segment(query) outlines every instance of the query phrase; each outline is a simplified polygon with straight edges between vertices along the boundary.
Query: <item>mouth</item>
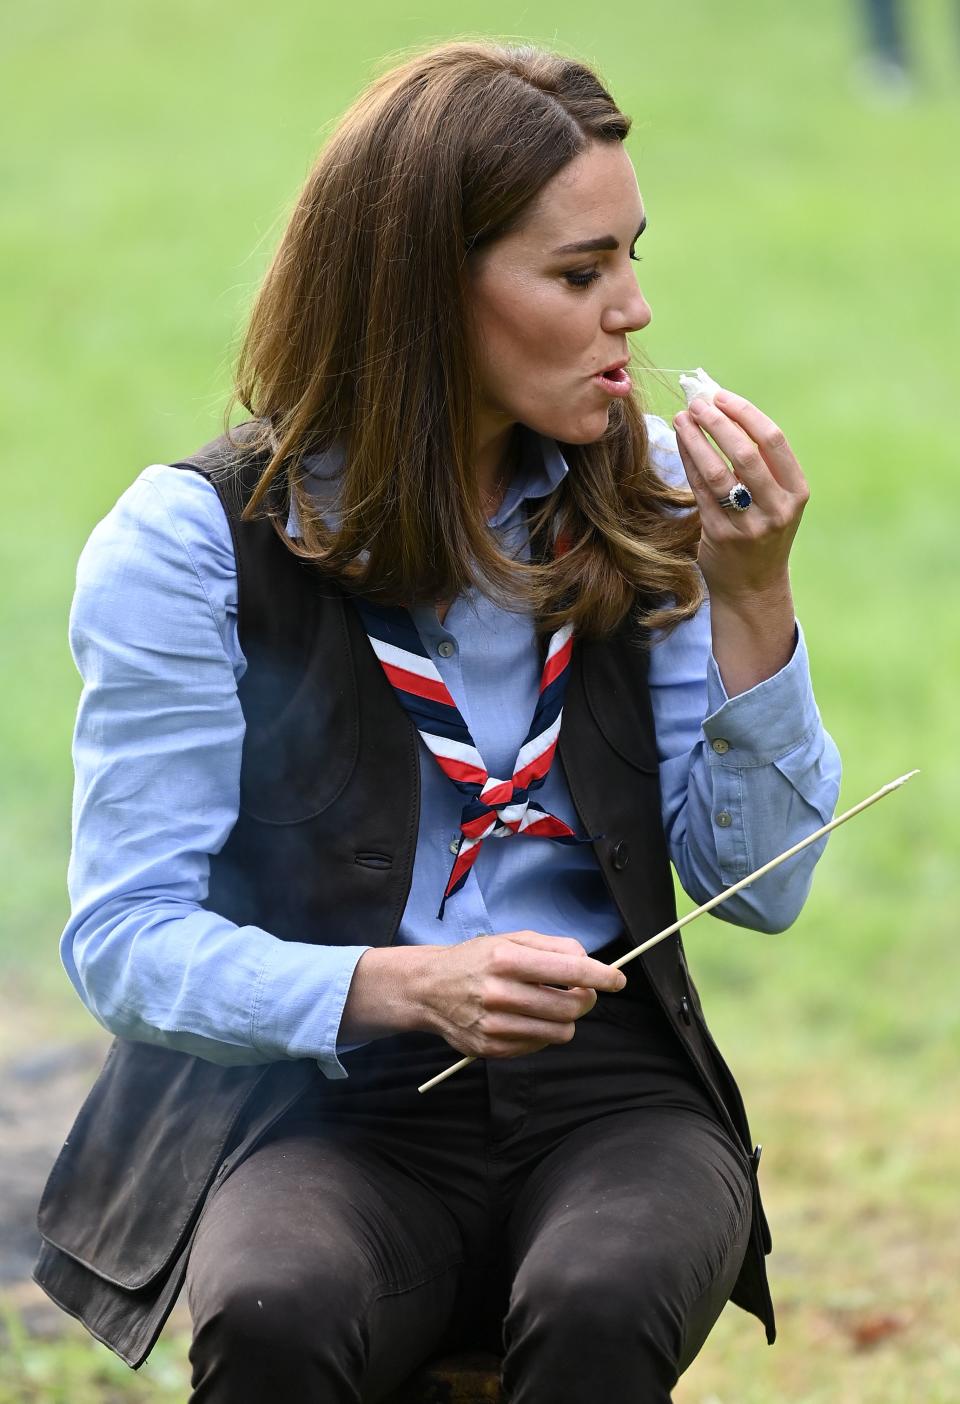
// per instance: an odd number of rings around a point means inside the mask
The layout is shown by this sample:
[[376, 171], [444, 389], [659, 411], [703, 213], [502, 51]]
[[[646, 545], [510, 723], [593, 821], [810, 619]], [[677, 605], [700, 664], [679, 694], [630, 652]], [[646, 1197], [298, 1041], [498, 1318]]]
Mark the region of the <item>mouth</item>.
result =
[[603, 371], [594, 374], [592, 380], [609, 394], [618, 397], [628, 396], [632, 389], [632, 382], [625, 369], [627, 359], [613, 363]]

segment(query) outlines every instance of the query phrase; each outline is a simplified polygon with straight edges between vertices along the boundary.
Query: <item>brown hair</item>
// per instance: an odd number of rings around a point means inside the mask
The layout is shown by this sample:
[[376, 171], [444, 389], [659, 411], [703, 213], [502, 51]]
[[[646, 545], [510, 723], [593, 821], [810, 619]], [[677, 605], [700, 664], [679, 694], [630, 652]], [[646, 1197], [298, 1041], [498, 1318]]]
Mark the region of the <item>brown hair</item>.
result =
[[[526, 564], [503, 553], [485, 522], [473, 468], [474, 374], [467, 267], [471, 252], [513, 230], [544, 185], [591, 141], [623, 141], [631, 126], [593, 72], [577, 61], [532, 47], [459, 39], [410, 57], [369, 84], [336, 126], [303, 189], [255, 303], [239, 358], [235, 396], [260, 423], [259, 444], [270, 457], [244, 515], [270, 515], [289, 547], [344, 585], [388, 604], [447, 599], [476, 584], [514, 608], [530, 608], [544, 631], [570, 619], [582, 635], [607, 636], [638, 604], [638, 618], [667, 629], [694, 612], [703, 596], [694, 561], [700, 526], [690, 493], [668, 489], [651, 466], [641, 402], [636, 395], [613, 402], [606, 433], [593, 443], [559, 446], [571, 470], [530, 517], [531, 533], [562, 529], [570, 548], [554, 559]], [[335, 531], [327, 528], [304, 480], [303, 457], [338, 442], [346, 452]], [[290, 496], [299, 517], [301, 536], [292, 542], [283, 531]]]

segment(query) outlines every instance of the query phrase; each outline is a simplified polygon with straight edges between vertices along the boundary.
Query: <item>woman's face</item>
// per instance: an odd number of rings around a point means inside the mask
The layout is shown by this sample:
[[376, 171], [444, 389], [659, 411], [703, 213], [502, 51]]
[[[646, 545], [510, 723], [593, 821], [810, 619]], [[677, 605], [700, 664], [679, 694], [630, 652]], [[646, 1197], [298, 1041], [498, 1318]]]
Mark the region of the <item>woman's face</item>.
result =
[[[653, 315], [636, 282], [632, 249], [646, 219], [632, 164], [620, 141], [595, 141], [546, 184], [520, 228], [473, 255], [470, 262], [473, 305], [479, 340], [480, 389], [478, 411], [478, 445], [487, 447], [517, 420], [544, 435], [574, 444], [595, 441], [605, 433], [613, 397], [593, 376], [629, 355], [627, 333], [647, 326]], [[577, 251], [561, 250], [590, 240], [604, 247]]]

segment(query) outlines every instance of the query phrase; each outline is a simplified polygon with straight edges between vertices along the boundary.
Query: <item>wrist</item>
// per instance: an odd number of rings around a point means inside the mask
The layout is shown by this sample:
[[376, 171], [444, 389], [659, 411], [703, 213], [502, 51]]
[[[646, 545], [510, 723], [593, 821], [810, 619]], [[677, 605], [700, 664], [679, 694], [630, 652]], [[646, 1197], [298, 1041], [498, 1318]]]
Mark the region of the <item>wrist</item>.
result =
[[344, 1041], [365, 1041], [402, 1032], [429, 1031], [430, 1025], [426, 992], [431, 955], [438, 948], [431, 946], [372, 947], [362, 955], [356, 965], [342, 1013], [338, 1037]]
[[773, 580], [738, 590], [708, 588], [711, 612], [727, 614], [746, 623], [755, 623], [773, 620], [781, 622], [788, 613], [792, 619], [794, 615], [792, 591], [789, 574], [785, 573]]
[[715, 600], [711, 597], [710, 611], [713, 654], [728, 698], [738, 695], [769, 679], [785, 667], [793, 655], [797, 637], [796, 622], [789, 580], [772, 589]]

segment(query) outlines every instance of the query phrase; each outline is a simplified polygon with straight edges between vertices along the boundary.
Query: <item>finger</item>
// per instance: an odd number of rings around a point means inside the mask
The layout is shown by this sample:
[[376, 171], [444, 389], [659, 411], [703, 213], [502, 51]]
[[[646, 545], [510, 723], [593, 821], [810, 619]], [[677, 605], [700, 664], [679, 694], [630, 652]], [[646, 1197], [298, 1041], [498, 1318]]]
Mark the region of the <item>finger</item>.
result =
[[625, 986], [626, 978], [619, 969], [615, 969], [608, 964], [586, 957], [580, 968], [586, 973], [569, 982], [569, 987], [574, 990], [581, 988], [607, 992], [617, 992]]
[[484, 995], [483, 1004], [488, 1011], [505, 1013], [554, 1022], [568, 1022], [576, 1019], [593, 1007], [597, 1000], [597, 994], [593, 989], [579, 988], [560, 990], [551, 986], [500, 981]]
[[[525, 930], [517, 932], [504, 933], [504, 938], [524, 947], [581, 957], [586, 955], [583, 946], [573, 938], [559, 937], [532, 931]], [[560, 984], [553, 987], [563, 989], [569, 988], [565, 984]]]
[[740, 424], [757, 446], [764, 460], [780, 484], [789, 492], [804, 494], [807, 490], [806, 478], [783, 432], [776, 423], [745, 398], [724, 389], [715, 395], [716, 406], [725, 414]]
[[[553, 951], [559, 954], [569, 954], [575, 957], [585, 957], [586, 953], [581, 943], [573, 938], [550, 936], [543, 933], [528, 931], [504, 933], [509, 939], [517, 944], [538, 949]], [[556, 988], [568, 989], [567, 984], [552, 986]]]
[[482, 1040], [502, 1043], [518, 1041], [555, 1044], [569, 1042], [573, 1035], [576, 1020], [557, 1021], [543, 1020], [511, 1014], [492, 1014], [485, 1017], [475, 1030]]
[[504, 939], [508, 939], [518, 944], [539, 949], [553, 951], [559, 954], [586, 955], [586, 953], [581, 943], [572, 938], [553, 936], [538, 932], [525, 930], [516, 932], [502, 933]]
[[764, 459], [757, 445], [739, 424], [710, 403], [701, 398], [691, 404], [689, 412], [700, 428], [708, 434], [729, 460], [738, 478], [746, 484], [759, 506], [772, 508], [785, 497], [785, 490]]
[[493, 973], [504, 977], [523, 980], [527, 983], [558, 986], [570, 989], [581, 987], [614, 992], [620, 990], [626, 982], [620, 971], [603, 962], [597, 961], [586, 955], [564, 954], [536, 947], [532, 941], [511, 941], [498, 947], [493, 964]]
[[673, 420], [677, 430], [677, 444], [688, 482], [696, 498], [704, 531], [715, 537], [731, 524], [731, 514], [719, 506], [719, 500], [729, 492], [736, 479], [716, 453], [711, 450], [712, 458], [708, 458], [706, 470], [702, 470], [694, 456], [692, 445], [695, 435], [704, 438], [698, 428], [681, 413]]

